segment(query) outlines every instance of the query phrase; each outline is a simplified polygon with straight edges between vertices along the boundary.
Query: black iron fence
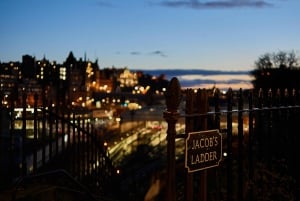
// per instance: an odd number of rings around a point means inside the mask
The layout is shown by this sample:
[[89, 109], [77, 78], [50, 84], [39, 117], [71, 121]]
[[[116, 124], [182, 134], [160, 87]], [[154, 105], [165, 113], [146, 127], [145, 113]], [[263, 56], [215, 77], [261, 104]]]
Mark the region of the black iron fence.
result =
[[[17, 108], [14, 100], [7, 104], [0, 103], [1, 115], [0, 120], [1, 136], [0, 140], [1, 145], [0, 160], [1, 169], [0, 176], [2, 190], [7, 188], [11, 185], [29, 185], [22, 182], [15, 183], [16, 181], [29, 176], [49, 171], [55, 171], [61, 169], [67, 172], [77, 181], [87, 186], [89, 190], [99, 194], [111, 194], [114, 188], [115, 177], [117, 173], [111, 161], [101, 136], [103, 134], [101, 130], [96, 130], [90, 121], [90, 111], [77, 108], [59, 106], [55, 106], [51, 103], [46, 106], [43, 101], [39, 100], [37, 93], [30, 108], [25, 91], [22, 97], [22, 106]], [[61, 178], [52, 178], [54, 180]], [[13, 188], [18, 188], [18, 186], [14, 186]], [[24, 187], [19, 186], [21, 190]]]
[[[194, 200], [231, 200], [299, 200], [300, 186], [299, 161], [300, 119], [300, 108], [299, 93], [296, 89], [280, 91], [244, 90], [220, 92], [218, 89], [209, 90], [203, 89], [194, 90], [194, 89], [181, 90], [180, 84], [177, 78], [173, 78], [167, 91], [166, 98], [167, 110], [163, 113], [168, 125], [167, 138], [168, 142], [167, 161], [167, 200], [183, 200], [187, 201]], [[222, 159], [218, 167], [211, 168], [191, 173], [182, 165], [183, 160], [176, 160], [175, 143], [176, 138], [187, 138], [189, 132], [210, 130], [217, 129], [222, 135], [223, 142], [222, 153]], [[185, 120], [185, 133], [176, 133], [175, 125], [180, 118]]]

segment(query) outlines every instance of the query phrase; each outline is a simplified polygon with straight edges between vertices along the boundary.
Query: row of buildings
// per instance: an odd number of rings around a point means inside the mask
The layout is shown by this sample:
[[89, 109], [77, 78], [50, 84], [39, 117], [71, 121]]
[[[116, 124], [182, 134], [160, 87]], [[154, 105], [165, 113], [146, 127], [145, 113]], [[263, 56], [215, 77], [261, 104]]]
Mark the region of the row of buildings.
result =
[[[138, 93], [145, 94], [151, 87], [151, 82], [145, 82], [145, 77], [149, 76], [140, 71], [136, 72], [131, 72], [127, 67], [121, 68], [117, 68], [113, 67], [100, 69], [99, 65], [97, 60], [93, 62], [82, 58], [76, 59], [71, 51], [65, 61], [61, 64], [49, 61], [45, 57], [39, 61], [34, 57], [27, 55], [22, 56], [22, 62], [14, 62], [0, 63], [0, 81], [1, 105], [9, 105], [13, 99], [17, 105], [21, 105], [22, 101], [22, 95], [26, 91], [28, 105], [34, 104], [34, 97], [36, 93], [39, 97], [38, 102], [39, 105], [46, 104], [73, 105], [71, 106], [89, 107], [96, 106], [99, 100], [95, 101], [95, 94], [124, 93]], [[163, 82], [159, 91], [167, 85], [167, 82], [162, 75], [158, 78]], [[144, 80], [143, 84], [138, 82]]]

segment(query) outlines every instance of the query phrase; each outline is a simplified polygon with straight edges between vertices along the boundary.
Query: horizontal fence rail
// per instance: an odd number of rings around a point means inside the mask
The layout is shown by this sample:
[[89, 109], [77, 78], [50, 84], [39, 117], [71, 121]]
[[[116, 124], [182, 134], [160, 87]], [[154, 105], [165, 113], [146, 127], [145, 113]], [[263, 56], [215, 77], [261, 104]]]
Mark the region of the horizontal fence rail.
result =
[[[299, 200], [300, 184], [299, 166], [297, 154], [300, 150], [298, 144], [300, 137], [300, 98], [299, 90], [294, 89], [276, 90], [257, 90], [242, 90], [234, 91], [230, 88], [225, 94], [216, 89], [209, 90], [205, 89], [189, 89], [181, 90], [180, 85], [177, 78], [173, 78], [166, 93], [167, 108], [164, 114], [168, 127], [168, 166], [167, 200], [240, 200]], [[209, 130], [217, 128], [223, 137], [222, 160], [218, 167], [189, 174], [185, 168], [178, 170], [182, 161], [172, 157], [181, 158], [173, 150], [176, 145], [175, 138], [181, 138], [186, 139], [190, 132]], [[173, 128], [179, 119], [185, 119], [185, 133], [176, 133]], [[172, 182], [181, 183], [185, 189], [182, 194]], [[170, 101], [178, 100], [182, 101], [176, 105]], [[183, 173], [184, 177], [177, 176]]]

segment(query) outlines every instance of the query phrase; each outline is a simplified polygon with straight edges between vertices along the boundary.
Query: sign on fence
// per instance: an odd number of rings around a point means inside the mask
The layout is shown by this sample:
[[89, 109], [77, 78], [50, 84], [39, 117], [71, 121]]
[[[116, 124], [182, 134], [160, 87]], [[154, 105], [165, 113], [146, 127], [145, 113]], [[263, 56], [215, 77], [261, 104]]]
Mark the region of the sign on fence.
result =
[[188, 172], [192, 172], [210, 168], [218, 166], [221, 160], [222, 154], [222, 137], [221, 133], [217, 130], [209, 130], [205, 131], [193, 132], [188, 133], [188, 136], [185, 143], [186, 145], [185, 150], [185, 166], [188, 170]]

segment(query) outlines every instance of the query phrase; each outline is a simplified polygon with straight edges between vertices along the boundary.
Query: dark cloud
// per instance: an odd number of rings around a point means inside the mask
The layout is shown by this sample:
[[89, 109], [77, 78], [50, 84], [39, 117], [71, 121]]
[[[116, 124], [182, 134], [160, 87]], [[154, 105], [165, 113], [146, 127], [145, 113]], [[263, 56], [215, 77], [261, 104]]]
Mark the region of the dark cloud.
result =
[[228, 0], [224, 1], [218, 0], [180, 0], [170, 1], [166, 0], [161, 2], [160, 5], [168, 7], [187, 7], [195, 9], [217, 8], [225, 8], [246, 7], [252, 7], [257, 8], [270, 7], [274, 5], [270, 3], [269, 3], [265, 0]]
[[147, 73], [156, 75], [163, 74], [168, 75], [170, 78], [175, 77], [187, 75], [195, 75], [195, 74], [207, 76], [214, 75], [229, 75], [227, 76], [234, 75], [249, 75], [250, 73], [250, 71], [231, 71], [213, 70], [195, 69], [185, 69], [183, 66], [183, 69], [161, 69], [147, 70], [143, 70], [147, 72]]
[[134, 51], [129, 54], [133, 55], [140, 55], [141, 53], [137, 51]]
[[[164, 57], [168, 57], [167, 56], [163, 51], [157, 50], [155, 51], [151, 51], [153, 52], [148, 53], [148, 55], [152, 55]], [[136, 56], [139, 55], [145, 55], [145, 53], [137, 51], [133, 51], [128, 54]], [[120, 54], [120, 52], [116, 52], [119, 54]]]
[[152, 52], [149, 54], [154, 55], [158, 55], [162, 57], [167, 57], [164, 52], [160, 51], [161, 50], [157, 50]]
[[114, 7], [113, 4], [109, 3], [111, 2], [105, 1], [97, 1], [96, 4], [97, 6], [104, 7]]

